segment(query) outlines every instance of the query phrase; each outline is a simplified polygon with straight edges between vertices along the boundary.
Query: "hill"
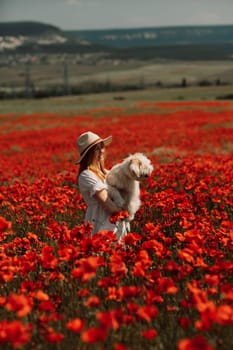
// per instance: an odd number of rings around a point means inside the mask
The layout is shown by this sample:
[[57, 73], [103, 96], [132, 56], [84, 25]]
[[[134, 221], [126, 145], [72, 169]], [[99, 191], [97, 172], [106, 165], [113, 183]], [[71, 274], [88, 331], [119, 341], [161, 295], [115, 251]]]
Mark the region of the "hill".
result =
[[50, 54], [75, 54], [96, 53], [107, 56], [110, 59], [132, 59], [146, 60], [155, 59], [159, 60], [163, 59], [178, 60], [232, 60], [233, 56], [233, 25], [223, 26], [199, 26], [165, 27], [137, 28], [123, 29], [65, 31], [53, 25], [32, 21], [30, 22], [12, 22], [0, 23], [0, 54], [33, 54], [37, 53]]
[[81, 39], [76, 38], [68, 33], [55, 26], [39, 22], [26, 21], [24, 22], [4, 22], [0, 23], [0, 53], [23, 53], [27, 54], [38, 53], [61, 53], [98, 52], [103, 49], [95, 44], [90, 44], [85, 41], [85, 42]]
[[0, 23], [0, 35], [3, 36], [18, 36], [22, 35], [29, 36], [33, 36], [44, 35], [50, 33], [62, 34], [62, 31], [57, 27], [52, 25], [39, 22], [29, 21], [21, 22], [4, 22]]
[[79, 40], [83, 40], [89, 43], [103, 46], [113, 50], [111, 52], [112, 57], [124, 59], [128, 58], [149, 59], [167, 59], [190, 60], [216, 60], [221, 59], [228, 60], [233, 58], [233, 25], [227, 25], [223, 26], [197, 26], [163, 27], [134, 28], [126, 29], [67, 31], [69, 35]]
[[129, 48], [154, 46], [189, 45], [214, 45], [233, 44], [233, 25], [225, 25], [223, 26], [193, 26], [159, 27], [138, 28], [122, 29], [100, 30], [89, 30], [67, 31], [68, 34], [79, 39], [88, 41], [88, 42], [116, 48]]

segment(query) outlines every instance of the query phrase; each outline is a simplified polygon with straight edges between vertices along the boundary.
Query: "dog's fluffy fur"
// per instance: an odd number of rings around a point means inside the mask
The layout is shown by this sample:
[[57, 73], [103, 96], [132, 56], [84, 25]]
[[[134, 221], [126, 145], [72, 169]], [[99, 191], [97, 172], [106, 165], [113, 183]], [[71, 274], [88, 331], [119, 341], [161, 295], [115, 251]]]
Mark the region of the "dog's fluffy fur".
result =
[[110, 196], [117, 206], [127, 210], [129, 214], [128, 221], [133, 220], [135, 214], [139, 208], [141, 203], [140, 200], [140, 181], [146, 178], [151, 174], [153, 170], [153, 166], [150, 161], [146, 156], [141, 153], [136, 153], [129, 156], [120, 163], [113, 166], [107, 175], [108, 191]]

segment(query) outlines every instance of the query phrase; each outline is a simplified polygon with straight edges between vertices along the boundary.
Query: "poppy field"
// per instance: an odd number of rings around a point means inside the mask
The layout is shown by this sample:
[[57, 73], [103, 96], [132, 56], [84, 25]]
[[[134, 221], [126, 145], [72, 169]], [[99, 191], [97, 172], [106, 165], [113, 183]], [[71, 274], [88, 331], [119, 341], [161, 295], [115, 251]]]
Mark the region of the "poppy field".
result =
[[[130, 114], [122, 108], [110, 107], [93, 109], [84, 114], [77, 115], [44, 113], [17, 115], [9, 114], [0, 116], [1, 149], [0, 168], [0, 350], [16, 349], [31, 350], [86, 350], [90, 349], [123, 350], [231, 350], [233, 342], [233, 114], [233, 103], [225, 101], [198, 102], [144, 102], [135, 105], [135, 112]], [[76, 183], [78, 167], [75, 163], [79, 157], [76, 147], [76, 138], [88, 129], [104, 137], [112, 135], [113, 140], [106, 150], [106, 168], [110, 167], [134, 152], [144, 152], [152, 161], [154, 170], [150, 178], [141, 183], [141, 206], [131, 226], [131, 231], [119, 244], [112, 232], [101, 232], [91, 237], [91, 226], [83, 223], [85, 206]]]

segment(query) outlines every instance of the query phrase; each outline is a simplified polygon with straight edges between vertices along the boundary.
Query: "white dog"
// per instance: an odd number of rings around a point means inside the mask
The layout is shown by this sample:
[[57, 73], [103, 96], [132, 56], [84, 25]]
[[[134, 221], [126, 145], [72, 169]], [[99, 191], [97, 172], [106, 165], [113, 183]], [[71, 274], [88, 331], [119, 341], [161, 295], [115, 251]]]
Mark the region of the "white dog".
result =
[[136, 153], [129, 156], [120, 163], [113, 166], [107, 175], [108, 191], [110, 196], [116, 205], [128, 211], [129, 215], [127, 219], [129, 221], [133, 220], [135, 214], [139, 208], [141, 203], [140, 198], [140, 181], [148, 177], [152, 172], [154, 168], [150, 160], [146, 156], [141, 153]]

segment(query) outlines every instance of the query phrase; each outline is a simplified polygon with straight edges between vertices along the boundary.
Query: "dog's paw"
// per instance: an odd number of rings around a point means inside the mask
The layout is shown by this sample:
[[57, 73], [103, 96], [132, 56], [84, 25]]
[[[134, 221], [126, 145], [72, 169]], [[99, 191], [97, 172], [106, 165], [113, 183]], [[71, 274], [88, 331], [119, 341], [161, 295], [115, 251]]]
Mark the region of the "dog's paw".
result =
[[125, 201], [117, 189], [113, 187], [109, 187], [108, 192], [111, 199], [116, 205], [117, 206], [120, 208], [125, 209], [124, 206], [125, 208]]

